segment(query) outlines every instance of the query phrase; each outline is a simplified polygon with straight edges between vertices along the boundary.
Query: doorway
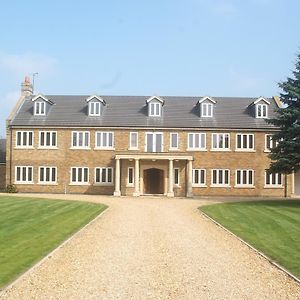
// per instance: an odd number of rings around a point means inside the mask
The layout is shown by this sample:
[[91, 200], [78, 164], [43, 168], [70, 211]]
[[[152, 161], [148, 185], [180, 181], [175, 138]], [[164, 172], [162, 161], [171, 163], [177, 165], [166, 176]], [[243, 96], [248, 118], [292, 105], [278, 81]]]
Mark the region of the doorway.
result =
[[295, 195], [300, 196], [300, 171], [299, 171], [295, 173], [294, 178], [294, 183]]
[[144, 182], [144, 194], [164, 194], [164, 171], [160, 169], [155, 168], [152, 168], [144, 170], [143, 174]]

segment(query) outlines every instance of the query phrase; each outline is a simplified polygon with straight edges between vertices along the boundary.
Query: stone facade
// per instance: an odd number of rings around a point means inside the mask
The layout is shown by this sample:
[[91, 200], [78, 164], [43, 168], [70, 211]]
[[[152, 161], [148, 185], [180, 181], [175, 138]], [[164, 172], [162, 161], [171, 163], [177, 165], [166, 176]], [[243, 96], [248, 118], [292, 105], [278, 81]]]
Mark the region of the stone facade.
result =
[[[116, 129], [92, 128], [21, 128], [23, 129], [14, 128], [7, 131], [7, 141], [9, 141], [12, 133], [11, 145], [7, 142], [7, 158], [12, 157], [11, 168], [9, 158], [6, 167], [6, 184], [12, 183], [17, 185], [18, 191], [23, 192], [70, 193], [104, 194], [111, 195], [141, 195], [146, 193], [145, 178], [148, 169], [161, 170], [162, 176], [159, 180], [163, 194], [170, 196], [271, 196], [284, 197], [284, 181], [281, 186], [271, 187], [265, 187], [265, 171], [269, 165], [270, 161], [265, 150], [265, 135], [271, 132], [266, 131], [222, 130], [154, 129], [120, 128]], [[145, 151], [145, 132], [163, 132], [163, 152], [157, 153], [150, 153]], [[73, 130], [90, 131], [90, 148], [82, 150], [76, 149], [71, 149], [71, 138]], [[110, 150], [101, 150], [95, 149], [95, 131], [108, 131], [114, 133], [114, 147]], [[188, 133], [194, 132], [206, 133], [206, 149], [202, 151], [187, 151]], [[53, 130], [57, 132], [57, 149], [39, 149], [39, 134], [40, 130]], [[236, 151], [236, 133], [249, 133], [254, 134], [255, 151]], [[213, 151], [211, 146], [212, 140], [212, 134], [217, 132], [230, 133], [230, 149], [225, 151]], [[230, 169], [230, 183], [228, 187], [220, 187], [212, 186], [212, 169]], [[15, 166], [33, 166], [33, 183], [19, 184], [15, 181]], [[34, 132], [34, 142], [32, 148], [16, 148], [16, 134], [18, 130], [29, 130]], [[254, 170], [254, 184], [250, 187], [236, 187], [236, 173], [237, 169]], [[95, 172], [95, 167], [113, 167], [113, 182], [108, 184], [94, 184]], [[41, 166], [57, 167], [57, 181], [53, 184], [39, 184], [39, 170]], [[89, 167], [89, 178], [88, 183], [83, 185], [71, 183], [71, 167]], [[192, 169], [206, 169], [205, 185], [198, 187], [192, 186]], [[132, 131], [138, 132], [138, 150], [129, 150], [129, 136]], [[170, 132], [178, 133], [179, 139], [179, 149], [175, 151], [170, 150]], [[133, 168], [134, 183], [128, 184], [128, 167]], [[179, 169], [179, 185], [174, 185], [174, 168]], [[288, 195], [292, 194], [292, 185], [288, 184]], [[116, 160], [119, 164], [116, 169]]]

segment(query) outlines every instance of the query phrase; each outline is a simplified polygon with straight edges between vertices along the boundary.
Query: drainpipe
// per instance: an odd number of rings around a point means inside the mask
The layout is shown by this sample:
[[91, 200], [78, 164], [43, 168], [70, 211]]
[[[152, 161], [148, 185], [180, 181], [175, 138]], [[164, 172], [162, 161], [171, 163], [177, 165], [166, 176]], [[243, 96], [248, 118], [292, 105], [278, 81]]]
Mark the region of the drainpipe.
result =
[[9, 145], [10, 149], [10, 164], [9, 169], [10, 167], [10, 172], [9, 177], [10, 175], [9, 182], [11, 186], [12, 184], [12, 128], [10, 125], [10, 147]]

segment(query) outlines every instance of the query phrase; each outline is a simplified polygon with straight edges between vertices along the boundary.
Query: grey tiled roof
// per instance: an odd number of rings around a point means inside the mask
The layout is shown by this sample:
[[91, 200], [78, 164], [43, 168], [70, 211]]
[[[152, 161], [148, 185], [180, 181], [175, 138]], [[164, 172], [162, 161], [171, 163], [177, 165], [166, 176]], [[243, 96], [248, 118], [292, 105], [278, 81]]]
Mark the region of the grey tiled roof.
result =
[[6, 139], [0, 139], [0, 163], [5, 163], [6, 161]]
[[[54, 102], [46, 116], [33, 116], [33, 103], [30, 98], [26, 99], [18, 112], [12, 122], [12, 126], [63, 126], [68, 127], [72, 126], [77, 127], [119, 127], [184, 128], [216, 128], [249, 129], [268, 129], [275, 128], [263, 119], [256, 119], [251, 114], [249, 106], [258, 98], [220, 97], [211, 97], [216, 101], [213, 118], [201, 118], [199, 115], [199, 107], [196, 103], [203, 97], [182, 97], [164, 96], [160, 97], [165, 101], [163, 108], [163, 113], [161, 117], [148, 117], [147, 113], [146, 100], [151, 96], [100, 96], [107, 102], [102, 117], [92, 117], [87, 115], [87, 104], [86, 100], [90, 95], [61, 96], [59, 95], [48, 95], [47, 98]], [[273, 98], [267, 98], [270, 102], [269, 113], [270, 118], [274, 115], [273, 109], [277, 106]]]

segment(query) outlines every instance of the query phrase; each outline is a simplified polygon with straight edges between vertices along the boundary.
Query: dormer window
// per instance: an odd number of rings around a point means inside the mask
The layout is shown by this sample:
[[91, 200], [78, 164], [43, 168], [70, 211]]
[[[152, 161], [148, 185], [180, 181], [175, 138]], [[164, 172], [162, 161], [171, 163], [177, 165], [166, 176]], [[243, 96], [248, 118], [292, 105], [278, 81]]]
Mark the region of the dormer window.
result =
[[100, 116], [101, 114], [101, 106], [100, 102], [90, 102], [89, 105], [89, 115], [92, 116]]
[[146, 101], [146, 102], [148, 106], [148, 116], [153, 117], [160, 117], [162, 114], [162, 107], [164, 103], [164, 99], [163, 101], [160, 97], [154, 96], [153, 96]]
[[216, 104], [216, 101], [209, 97], [205, 97], [198, 101], [200, 108], [200, 117], [213, 117], [214, 111], [214, 104]]
[[36, 101], [34, 104], [34, 115], [43, 115], [41, 116], [45, 115], [46, 108], [45, 110], [46, 103], [41, 101]]
[[201, 106], [201, 117], [213, 117], [213, 104], [211, 103], [202, 103]]
[[51, 105], [55, 104], [50, 100], [48, 99], [44, 96], [40, 94], [31, 99], [33, 103], [34, 101], [33, 114], [36, 116], [43, 116], [47, 115], [48, 112], [51, 106]]
[[101, 116], [103, 109], [106, 104], [106, 103], [103, 99], [96, 95], [93, 95], [86, 99], [86, 100], [88, 103], [88, 115], [91, 116]]
[[253, 103], [255, 106], [255, 117], [258, 118], [268, 118], [268, 107], [270, 104], [270, 102], [265, 99], [261, 97], [260, 97]]
[[267, 118], [268, 116], [268, 105], [266, 104], [257, 104], [256, 109], [256, 117], [259, 118]]

